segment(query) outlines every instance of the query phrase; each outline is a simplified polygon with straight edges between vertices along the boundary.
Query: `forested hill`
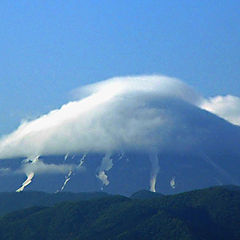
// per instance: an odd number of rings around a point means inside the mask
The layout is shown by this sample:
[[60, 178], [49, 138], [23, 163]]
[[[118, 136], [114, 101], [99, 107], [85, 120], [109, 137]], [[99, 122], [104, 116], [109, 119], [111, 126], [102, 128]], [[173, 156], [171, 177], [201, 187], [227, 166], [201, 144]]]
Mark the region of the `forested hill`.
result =
[[165, 239], [190, 240], [215, 239], [240, 240], [240, 193], [239, 188], [230, 186], [226, 187], [222, 186], [188, 192], [175, 195], [154, 197], [149, 200], [149, 194], [143, 191], [140, 195], [140, 198], [129, 198], [121, 196], [108, 196], [96, 199], [60, 203], [52, 207], [35, 207], [8, 214], [0, 219], [0, 235], [2, 240], [9, 239], [49, 239], [53, 240], [57, 239], [105, 240], [156, 240]]
[[108, 194], [103, 192], [78, 193], [65, 192], [51, 193], [40, 192], [32, 191], [28, 191], [24, 192], [1, 192], [0, 195], [0, 216], [2, 215], [13, 211], [31, 207], [36, 206], [52, 206], [57, 203], [65, 201], [72, 201], [87, 200], [100, 198], [108, 196]]

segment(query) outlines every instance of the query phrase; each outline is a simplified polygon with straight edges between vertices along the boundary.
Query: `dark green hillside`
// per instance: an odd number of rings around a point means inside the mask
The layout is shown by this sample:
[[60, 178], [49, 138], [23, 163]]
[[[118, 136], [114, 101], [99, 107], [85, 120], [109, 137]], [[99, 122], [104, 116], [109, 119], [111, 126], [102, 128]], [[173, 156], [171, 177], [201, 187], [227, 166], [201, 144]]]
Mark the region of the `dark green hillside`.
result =
[[9, 239], [44, 239], [51, 240], [60, 239], [102, 240], [158, 240], [162, 239], [191, 240], [211, 240], [215, 239], [240, 240], [240, 192], [234, 188], [230, 187], [214, 187], [212, 188], [193, 191], [180, 194], [144, 200], [135, 199], [119, 196], [109, 196], [101, 199], [87, 200], [75, 202], [66, 202], [58, 204], [53, 207], [36, 207], [19, 211], [6, 215], [0, 219], [0, 235], [2, 240]]

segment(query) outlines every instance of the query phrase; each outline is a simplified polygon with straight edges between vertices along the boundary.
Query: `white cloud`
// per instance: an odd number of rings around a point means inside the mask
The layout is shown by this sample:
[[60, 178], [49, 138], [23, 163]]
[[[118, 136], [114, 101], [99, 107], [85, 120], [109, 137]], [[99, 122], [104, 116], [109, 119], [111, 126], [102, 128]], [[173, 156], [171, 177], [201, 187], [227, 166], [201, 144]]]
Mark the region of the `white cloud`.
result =
[[[231, 96], [220, 98], [205, 100], [190, 87], [177, 79], [154, 75], [152, 76], [124, 77], [115, 78], [81, 88], [74, 92], [80, 99], [68, 103], [35, 120], [22, 123], [17, 130], [10, 134], [1, 138], [0, 143], [0, 158], [27, 157], [41, 155], [94, 152], [109, 153], [116, 151], [139, 150], [139, 151], [156, 152], [166, 148], [183, 149], [188, 149], [201, 140], [210, 131], [208, 126], [202, 123], [206, 120], [198, 106], [215, 113], [238, 124], [238, 109], [239, 99]], [[40, 161], [34, 171], [55, 171], [66, 172], [71, 170], [65, 166], [42, 165]]]
[[131, 77], [115, 78], [85, 87], [77, 91], [79, 95], [85, 94], [85, 98], [65, 104], [60, 109], [54, 110], [49, 113], [33, 121], [22, 123], [16, 131], [4, 137], [0, 141], [0, 158], [7, 158], [21, 156], [30, 156], [54, 154], [61, 154], [79, 152], [109, 152], [121, 149], [139, 149], [158, 148], [160, 143], [163, 145], [163, 138], [170, 134], [166, 132], [172, 130], [172, 126], [177, 119], [168, 107], [170, 102], [180, 100], [193, 104], [198, 104], [202, 98], [191, 88], [179, 80], [162, 76], [143, 76], [139, 77]]
[[204, 100], [202, 104], [201, 103], [201, 108], [202, 108], [215, 114], [232, 123], [236, 125], [240, 125], [240, 98], [235, 96], [229, 95], [225, 96], [218, 96], [214, 97]]
[[40, 157], [41, 156], [37, 156], [33, 158], [28, 158], [22, 161], [21, 167], [18, 167], [20, 168], [14, 170], [10, 168], [0, 168], [0, 175], [22, 174], [24, 174], [28, 176], [32, 174], [60, 174], [65, 174], [69, 172], [80, 172], [84, 170], [85, 170], [85, 168], [76, 164], [61, 164], [63, 163], [56, 164], [50, 163], [46, 163], [38, 157]]
[[47, 164], [40, 160], [37, 160], [39, 161], [33, 163], [29, 163], [23, 164], [22, 168], [16, 171], [19, 173], [23, 173], [28, 174], [32, 172], [33, 172], [36, 174], [60, 174], [58, 173], [64, 174], [68, 173], [70, 170], [77, 169], [77, 165], [71, 164]]

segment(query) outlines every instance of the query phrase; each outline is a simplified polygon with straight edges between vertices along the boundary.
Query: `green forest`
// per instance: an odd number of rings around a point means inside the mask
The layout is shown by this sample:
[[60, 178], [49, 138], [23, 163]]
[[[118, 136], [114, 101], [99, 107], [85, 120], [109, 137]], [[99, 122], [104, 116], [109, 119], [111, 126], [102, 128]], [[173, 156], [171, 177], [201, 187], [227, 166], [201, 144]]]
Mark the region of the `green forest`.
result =
[[140, 191], [129, 197], [114, 195], [110, 195], [103, 193], [83, 193], [75, 194], [71, 193], [51, 194], [36, 192], [10, 193], [1, 193], [0, 198], [0, 211], [2, 215], [0, 221], [0, 240], [20, 239], [73, 240], [157, 240], [163, 239], [190, 240], [226, 239], [231, 240], [240, 240], [240, 191], [239, 187], [231, 186], [220, 186], [172, 195], [164, 195], [157, 193], [153, 193], [146, 191]]

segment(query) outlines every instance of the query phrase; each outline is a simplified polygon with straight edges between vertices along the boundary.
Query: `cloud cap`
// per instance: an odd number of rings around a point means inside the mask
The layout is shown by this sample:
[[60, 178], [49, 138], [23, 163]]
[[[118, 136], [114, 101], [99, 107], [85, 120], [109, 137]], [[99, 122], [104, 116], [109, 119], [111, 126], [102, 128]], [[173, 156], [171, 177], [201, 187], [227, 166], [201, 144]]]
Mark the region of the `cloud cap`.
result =
[[207, 124], [204, 126], [208, 117], [201, 109], [197, 107], [204, 99], [193, 90], [193, 89], [179, 80], [163, 76], [152, 75], [154, 76], [119, 77], [111, 79], [84, 87], [74, 92], [79, 95], [79, 99], [68, 103], [64, 105], [60, 108], [29, 122], [22, 123], [16, 131], [4, 137], [0, 141], [0, 158], [26, 157], [30, 156], [87, 152], [141, 151], [159, 151], [166, 148], [183, 149], [188, 149], [204, 139], [209, 132]]

